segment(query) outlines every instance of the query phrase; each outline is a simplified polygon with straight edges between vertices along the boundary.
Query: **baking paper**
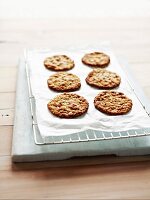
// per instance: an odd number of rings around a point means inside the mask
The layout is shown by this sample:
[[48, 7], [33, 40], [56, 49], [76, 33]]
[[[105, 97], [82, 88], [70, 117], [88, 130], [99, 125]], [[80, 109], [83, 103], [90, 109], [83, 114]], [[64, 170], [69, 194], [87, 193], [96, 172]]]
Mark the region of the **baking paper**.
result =
[[[39, 130], [42, 137], [49, 136], [54, 136], [70, 134], [79, 132], [85, 130], [85, 131], [89, 129], [96, 130], [115, 132], [116, 131], [123, 131], [142, 128], [146, 128], [150, 127], [150, 119], [143, 107], [134, 93], [129, 83], [126, 75], [121, 66], [114, 55], [111, 49], [108, 45], [97, 45], [96, 47], [90, 46], [82, 48], [72, 48], [68, 47], [63, 49], [39, 50], [28, 50], [27, 55], [27, 61], [29, 72], [32, 93], [35, 99], [36, 109], [36, 116]], [[57, 73], [52, 71], [45, 68], [43, 64], [44, 59], [47, 57], [60, 54], [65, 54], [74, 60], [75, 64], [74, 68], [68, 71], [69, 72], [75, 74], [80, 78], [81, 82], [81, 86], [80, 90], [73, 92], [78, 94], [86, 98], [89, 103], [89, 107], [88, 112], [84, 115], [80, 117], [73, 119], [63, 119], [56, 117], [50, 113], [47, 107], [47, 103], [57, 95], [62, 94], [59, 92], [55, 92], [49, 89], [47, 85], [47, 80], [51, 74]], [[97, 89], [90, 86], [85, 82], [85, 78], [87, 77], [88, 73], [94, 69], [85, 65], [81, 62], [81, 58], [85, 55], [83, 54], [93, 52], [95, 51], [103, 52], [109, 55], [111, 62], [106, 69], [115, 72], [120, 75], [121, 79], [121, 83], [119, 87], [114, 90], [122, 92], [129, 97], [133, 101], [133, 105], [132, 109], [128, 114], [116, 116], [110, 116], [100, 112], [95, 108], [93, 103], [95, 96], [104, 90]]]

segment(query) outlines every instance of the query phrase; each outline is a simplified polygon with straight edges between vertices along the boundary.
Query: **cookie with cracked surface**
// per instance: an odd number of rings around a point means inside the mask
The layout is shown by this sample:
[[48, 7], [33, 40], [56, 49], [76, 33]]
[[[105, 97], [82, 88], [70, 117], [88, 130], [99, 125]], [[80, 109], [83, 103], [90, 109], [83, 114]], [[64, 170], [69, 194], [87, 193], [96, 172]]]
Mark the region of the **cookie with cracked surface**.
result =
[[57, 96], [53, 99], [47, 104], [48, 108], [52, 114], [60, 118], [75, 118], [82, 115], [87, 112], [89, 105], [89, 104], [85, 98], [74, 93], [64, 93], [62, 94]]
[[79, 89], [81, 85], [80, 80], [77, 76], [71, 73], [63, 72], [58, 72], [50, 76], [47, 82], [48, 83], [48, 87], [53, 90], [63, 92], [70, 91], [74, 91]]
[[121, 80], [120, 76], [113, 72], [103, 69], [94, 69], [93, 71], [89, 73], [86, 79], [86, 82], [90, 85], [97, 88], [102, 89], [111, 89], [119, 86], [119, 85], [121, 81]]
[[56, 71], [60, 71], [69, 70], [73, 68], [74, 66], [75, 65], [73, 60], [67, 56], [65, 55], [55, 55], [51, 57], [47, 57], [44, 61], [44, 66], [48, 69]]
[[120, 115], [128, 113], [132, 108], [132, 100], [130, 99], [121, 92], [111, 91], [105, 91], [100, 93], [95, 97], [94, 102], [95, 108], [102, 112], [109, 115]]
[[110, 57], [104, 53], [100, 52], [94, 52], [86, 54], [85, 54], [83, 58], [82, 57], [82, 61], [83, 63], [92, 67], [98, 67], [103, 68], [107, 66], [108, 66], [108, 65], [110, 62]]

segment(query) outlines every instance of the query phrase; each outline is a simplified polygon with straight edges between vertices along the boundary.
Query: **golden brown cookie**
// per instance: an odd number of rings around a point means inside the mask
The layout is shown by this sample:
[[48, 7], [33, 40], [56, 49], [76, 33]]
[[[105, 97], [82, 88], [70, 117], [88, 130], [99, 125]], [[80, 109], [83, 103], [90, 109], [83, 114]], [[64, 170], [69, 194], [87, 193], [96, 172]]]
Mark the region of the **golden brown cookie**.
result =
[[47, 82], [49, 88], [54, 90], [57, 91], [65, 92], [66, 91], [74, 91], [79, 89], [81, 85], [80, 80], [76, 75], [70, 73], [64, 72], [60, 72], [56, 73], [50, 76]]
[[111, 115], [120, 115], [128, 113], [131, 109], [132, 107], [132, 100], [127, 97], [122, 93], [121, 92], [109, 91], [105, 91], [100, 93], [95, 97], [94, 102], [94, 104], [97, 109], [102, 112]]
[[103, 69], [94, 69], [93, 71], [89, 73], [86, 79], [86, 82], [90, 85], [94, 87], [96, 87], [102, 89], [111, 89], [119, 86], [119, 85], [121, 81], [121, 80], [120, 76], [113, 72]]
[[68, 56], [64, 55], [55, 55], [51, 57], [47, 57], [44, 61], [44, 66], [48, 69], [49, 69], [56, 71], [62, 71], [72, 69], [74, 66], [74, 61], [69, 58]]
[[63, 118], [74, 118], [82, 115], [87, 112], [89, 104], [85, 98], [74, 93], [64, 93], [62, 94], [57, 96], [47, 104], [48, 108], [52, 114], [58, 117]]
[[98, 67], [103, 68], [107, 66], [110, 62], [110, 57], [107, 55], [101, 52], [95, 52], [91, 53], [85, 54], [83, 58], [82, 57], [82, 62], [87, 65], [94, 67]]

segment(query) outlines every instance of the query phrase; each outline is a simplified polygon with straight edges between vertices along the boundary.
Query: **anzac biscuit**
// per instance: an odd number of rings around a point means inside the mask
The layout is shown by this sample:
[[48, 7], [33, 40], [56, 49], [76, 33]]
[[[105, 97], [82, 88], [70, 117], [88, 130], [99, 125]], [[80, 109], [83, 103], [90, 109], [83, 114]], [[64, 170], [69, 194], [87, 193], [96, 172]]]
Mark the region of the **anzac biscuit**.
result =
[[74, 61], [69, 58], [68, 56], [64, 55], [54, 55], [56, 56], [48, 57], [44, 60], [44, 66], [48, 69], [50, 69], [56, 71], [62, 71], [72, 69], [74, 66]]
[[83, 97], [76, 94], [70, 93], [64, 93], [62, 94], [57, 96], [47, 104], [48, 108], [52, 114], [58, 117], [63, 118], [74, 118], [80, 116], [85, 113], [87, 112], [89, 104], [88, 104], [87, 100]]
[[95, 97], [94, 102], [95, 107], [100, 111], [107, 114], [112, 115], [120, 115], [128, 113], [131, 110], [132, 106], [132, 100], [127, 97], [122, 93], [121, 92], [109, 91], [105, 91], [101, 93], [100, 93]]
[[57, 91], [65, 92], [66, 91], [74, 91], [80, 88], [81, 85], [80, 80], [76, 75], [70, 73], [64, 72], [60, 72], [56, 73], [50, 76], [47, 82], [49, 88], [54, 90]]
[[87, 65], [94, 67], [98, 67], [103, 68], [107, 66], [110, 62], [110, 57], [107, 55], [101, 52], [95, 52], [91, 53], [85, 54], [83, 58], [82, 57], [82, 62]]
[[120, 76], [113, 72], [107, 70], [101, 69], [95, 69], [91, 72], [90, 72], [86, 79], [86, 82], [90, 85], [94, 87], [96, 87], [102, 89], [111, 89], [119, 86], [119, 85], [121, 81], [121, 80]]

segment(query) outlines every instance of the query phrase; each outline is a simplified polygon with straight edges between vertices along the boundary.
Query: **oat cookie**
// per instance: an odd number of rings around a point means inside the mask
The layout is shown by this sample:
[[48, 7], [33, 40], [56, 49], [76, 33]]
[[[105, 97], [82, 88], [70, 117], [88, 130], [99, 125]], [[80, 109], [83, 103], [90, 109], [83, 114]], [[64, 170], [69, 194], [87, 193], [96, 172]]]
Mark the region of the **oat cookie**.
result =
[[121, 80], [120, 76], [113, 72], [103, 69], [94, 69], [93, 71], [89, 73], [86, 79], [86, 82], [90, 85], [94, 87], [96, 87], [102, 89], [111, 89], [119, 86], [119, 85], [121, 81]]
[[87, 65], [94, 67], [99, 67], [103, 68], [107, 66], [110, 62], [110, 57], [107, 55], [101, 52], [95, 52], [91, 53], [85, 54], [83, 58], [82, 57], [82, 62]]
[[63, 118], [74, 118], [80, 116], [85, 113], [87, 112], [89, 104], [85, 98], [74, 93], [64, 93], [62, 94], [57, 96], [47, 104], [48, 108], [52, 114], [58, 117]]
[[48, 86], [49, 88], [54, 90], [57, 91], [65, 92], [66, 91], [74, 91], [80, 88], [81, 85], [80, 80], [76, 75], [70, 73], [64, 72], [58, 72], [54, 74], [49, 77], [48, 82], [47, 80]]
[[51, 57], [47, 57], [44, 61], [44, 66], [48, 69], [50, 69], [56, 71], [60, 71], [72, 69], [74, 66], [74, 61], [69, 58], [68, 56], [64, 55], [55, 55]]
[[112, 115], [120, 115], [128, 113], [131, 110], [132, 106], [132, 100], [127, 97], [122, 93], [121, 92], [109, 91], [105, 91], [101, 93], [100, 93], [95, 97], [94, 102], [95, 107], [100, 111], [107, 114]]

